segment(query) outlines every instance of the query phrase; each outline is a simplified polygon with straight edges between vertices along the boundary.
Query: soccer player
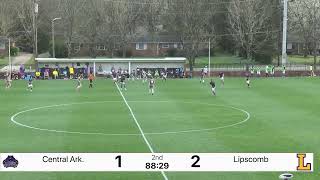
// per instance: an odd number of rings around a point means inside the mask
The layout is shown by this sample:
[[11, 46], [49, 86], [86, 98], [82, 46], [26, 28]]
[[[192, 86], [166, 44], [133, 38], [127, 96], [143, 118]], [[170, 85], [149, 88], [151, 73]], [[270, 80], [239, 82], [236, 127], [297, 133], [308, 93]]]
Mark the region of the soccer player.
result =
[[253, 64], [250, 68], [251, 77], [253, 77], [254, 73], [254, 68]]
[[212, 94], [215, 96], [216, 96], [216, 91], [215, 90], [216, 86], [214, 81], [211, 79], [210, 85], [211, 85]]
[[77, 79], [77, 84], [76, 91], [79, 92], [81, 87], [82, 87], [81, 79], [80, 75]]
[[250, 88], [250, 79], [249, 75], [247, 75], [246, 80], [247, 87]]
[[32, 92], [33, 88], [33, 81], [31, 77], [30, 77], [28, 81], [27, 90], [31, 92]]
[[265, 71], [266, 77], [269, 77], [269, 68], [268, 64], [265, 68]]
[[130, 74], [130, 79], [134, 81], [135, 79], [135, 73], [136, 75], [135, 70], [132, 70]]
[[117, 75], [116, 71], [112, 71], [112, 78], [114, 83], [118, 82], [117, 81]]
[[162, 70], [161, 73], [162, 78], [165, 82], [167, 79], [167, 74], [166, 70]]
[[204, 69], [202, 69], [201, 74], [200, 83], [204, 83], [206, 81], [204, 80], [205, 74]]
[[136, 71], [137, 75], [138, 76], [136, 76], [138, 80], [143, 77], [140, 76], [142, 76], [141, 71], [141, 70], [138, 66]]
[[220, 72], [219, 75], [222, 85], [223, 88], [224, 85], [224, 73], [222, 72]]
[[147, 80], [149, 78], [152, 78], [152, 75], [150, 70], [148, 70], [147, 76]]
[[261, 69], [258, 65], [257, 70], [257, 76], [260, 77], [261, 75]]
[[208, 67], [206, 65], [203, 70], [204, 74], [204, 76], [207, 76], [208, 72]]
[[271, 76], [274, 77], [275, 75], [275, 66], [273, 64], [271, 67]]
[[147, 82], [147, 72], [144, 70], [142, 70], [142, 76], [143, 80], [142, 81], [143, 83]]
[[155, 71], [155, 77], [156, 79], [159, 78], [159, 70], [157, 68]]
[[315, 77], [316, 76], [313, 69], [313, 65], [310, 65], [310, 75], [311, 77]]
[[149, 94], [150, 92], [153, 96], [154, 95], [154, 91], [155, 81], [152, 77], [149, 82]]
[[284, 64], [282, 67], [282, 76], [285, 77], [286, 75], [286, 66]]
[[12, 84], [11, 83], [12, 81], [10, 76], [8, 72], [6, 75], [5, 82], [5, 88], [8, 89], [10, 88]]
[[126, 78], [125, 74], [122, 74], [120, 80], [120, 82], [121, 90], [125, 90], [126, 92], [127, 88], [126, 90], [126, 85], [125, 78]]
[[94, 76], [92, 73], [90, 73], [88, 78], [89, 80], [89, 88], [93, 88], [93, 84]]

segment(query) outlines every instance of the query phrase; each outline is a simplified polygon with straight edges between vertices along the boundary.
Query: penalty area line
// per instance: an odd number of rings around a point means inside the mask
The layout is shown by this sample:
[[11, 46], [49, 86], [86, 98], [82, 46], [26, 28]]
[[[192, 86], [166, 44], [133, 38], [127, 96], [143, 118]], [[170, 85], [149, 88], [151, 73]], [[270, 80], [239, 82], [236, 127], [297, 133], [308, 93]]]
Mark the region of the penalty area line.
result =
[[[139, 130], [144, 140], [148, 147], [151, 152], [151, 153], [155, 153], [150, 143], [146, 137], [145, 134], [136, 118], [131, 108], [123, 94], [117, 83], [115, 83], [118, 91], [120, 94], [124, 102], [128, 108], [134, 121], [135, 121], [135, 123]], [[168, 180], [168, 179], [164, 171], [161, 171], [161, 173], [164, 179], [167, 180]]]

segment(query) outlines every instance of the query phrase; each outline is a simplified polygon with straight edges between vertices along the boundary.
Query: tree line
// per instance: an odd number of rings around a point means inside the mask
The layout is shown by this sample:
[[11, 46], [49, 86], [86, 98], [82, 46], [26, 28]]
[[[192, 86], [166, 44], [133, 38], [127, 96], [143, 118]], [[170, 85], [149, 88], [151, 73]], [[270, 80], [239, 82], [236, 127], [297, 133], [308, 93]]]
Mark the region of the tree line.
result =
[[[281, 45], [282, 1], [278, 0], [158, 0], [13, 0], [0, 0], [0, 36], [9, 36], [17, 38], [17, 42], [34, 50], [37, 42], [39, 53], [48, 51], [51, 38], [51, 28], [52, 18], [62, 17], [56, 24], [57, 37], [62, 37], [63, 43], [66, 47], [66, 56], [71, 58], [74, 54], [72, 43], [77, 42], [89, 43], [91, 57], [97, 57], [96, 45], [103, 42], [108, 50], [121, 49], [124, 57], [131, 41], [146, 33], [156, 36], [159, 33], [165, 33], [176, 36], [183, 45], [183, 55], [188, 58], [191, 69], [200, 51], [210, 40], [215, 48], [241, 56], [250, 60], [269, 64], [273, 57], [280, 55]], [[315, 55], [319, 39], [320, 27], [319, 29], [320, 17], [319, 4], [318, 0], [308, 0], [304, 1], [289, 2], [289, 19], [290, 31], [295, 31], [302, 37], [306, 46], [306, 54], [310, 53]], [[34, 3], [39, 3], [39, 12], [35, 13]], [[36, 33], [38, 37], [36, 42]]]

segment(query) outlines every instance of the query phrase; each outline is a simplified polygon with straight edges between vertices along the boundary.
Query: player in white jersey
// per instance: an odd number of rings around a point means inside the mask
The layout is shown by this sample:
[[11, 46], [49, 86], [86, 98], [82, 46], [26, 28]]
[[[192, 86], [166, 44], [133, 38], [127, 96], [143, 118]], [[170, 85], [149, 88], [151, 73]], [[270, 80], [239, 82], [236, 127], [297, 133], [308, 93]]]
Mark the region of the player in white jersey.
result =
[[154, 93], [155, 81], [152, 77], [149, 81], [149, 93], [153, 95], [154, 95]]
[[27, 90], [31, 92], [33, 91], [33, 84], [32, 79], [31, 77], [28, 81]]
[[286, 66], [284, 64], [282, 67], [282, 76], [285, 77], [286, 75]]
[[142, 81], [143, 83], [147, 82], [147, 75], [146, 71], [143, 70], [142, 72], [142, 76], [143, 80]]
[[80, 75], [77, 80], [77, 84], [76, 91], [79, 92], [82, 86], [81, 79]]
[[224, 81], [224, 73], [222, 72], [218, 74], [220, 75], [219, 76], [221, 81], [222, 87], [223, 87], [225, 82]]
[[5, 79], [5, 88], [8, 89], [10, 88], [12, 84], [11, 83], [12, 81], [10, 76], [9, 73], [7, 73]]
[[315, 77], [316, 75], [315, 76], [313, 65], [310, 65], [310, 75], [311, 77]]

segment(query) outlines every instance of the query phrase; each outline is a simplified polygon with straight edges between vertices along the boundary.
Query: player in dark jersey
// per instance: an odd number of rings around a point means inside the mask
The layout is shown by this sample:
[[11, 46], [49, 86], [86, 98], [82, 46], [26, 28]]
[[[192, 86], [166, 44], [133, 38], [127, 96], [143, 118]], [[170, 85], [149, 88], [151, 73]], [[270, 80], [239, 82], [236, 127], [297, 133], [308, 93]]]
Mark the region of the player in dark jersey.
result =
[[223, 87], [224, 85], [224, 73], [222, 72], [220, 72], [219, 75], [222, 85]]
[[114, 71], [112, 73], [112, 78], [114, 83], [118, 82], [117, 81], [117, 73], [118, 72]]
[[126, 90], [124, 91], [128, 90], [126, 88], [126, 81], [125, 83], [126, 75], [124, 74], [122, 74], [120, 78], [120, 84], [121, 90]]
[[250, 88], [250, 78], [248, 74], [246, 77], [246, 83], [248, 88]]
[[154, 95], [154, 91], [155, 81], [152, 77], [149, 81], [149, 94], [150, 92], [153, 96]]
[[162, 80], [165, 81], [167, 80], [167, 72], [164, 70], [161, 71]]
[[88, 78], [89, 80], [89, 88], [93, 88], [93, 84], [94, 76], [92, 73], [90, 73]]
[[204, 69], [202, 69], [201, 74], [200, 83], [204, 83], [205, 82], [204, 77], [205, 79], [205, 74]]
[[136, 76], [138, 80], [142, 78], [141, 75], [142, 77], [141, 71], [142, 70], [138, 67], [137, 66], [136, 72]]
[[215, 96], [216, 96], [216, 89], [215, 91], [216, 87], [215, 82], [211, 79], [210, 85], [211, 85], [212, 94]]

